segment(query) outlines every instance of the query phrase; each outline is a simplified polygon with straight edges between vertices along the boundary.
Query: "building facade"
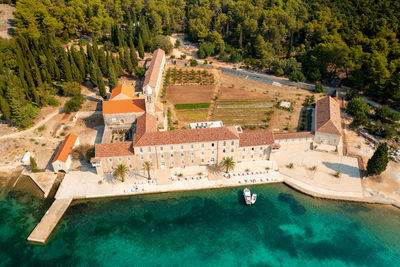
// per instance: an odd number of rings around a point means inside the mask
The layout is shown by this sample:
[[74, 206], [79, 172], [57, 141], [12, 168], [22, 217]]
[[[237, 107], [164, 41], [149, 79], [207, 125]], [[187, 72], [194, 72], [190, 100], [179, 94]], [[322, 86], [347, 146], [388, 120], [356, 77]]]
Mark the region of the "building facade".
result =
[[314, 143], [319, 144], [325, 144], [334, 146], [338, 146], [341, 144], [342, 130], [341, 123], [340, 106], [336, 98], [328, 96], [321, 99], [316, 102], [315, 115], [315, 130]]
[[52, 165], [55, 172], [64, 171], [62, 172], [67, 172], [69, 171], [72, 159], [71, 158], [71, 153], [73, 149], [77, 146], [79, 146], [79, 137], [74, 134], [68, 134], [58, 149], [55, 156], [52, 161]]
[[165, 65], [166, 58], [165, 56], [165, 52], [161, 49], [157, 48], [154, 52], [148, 70], [146, 71], [145, 78], [143, 85], [143, 93], [147, 90], [151, 90], [155, 99], [158, 97], [160, 89], [162, 82], [162, 75]]

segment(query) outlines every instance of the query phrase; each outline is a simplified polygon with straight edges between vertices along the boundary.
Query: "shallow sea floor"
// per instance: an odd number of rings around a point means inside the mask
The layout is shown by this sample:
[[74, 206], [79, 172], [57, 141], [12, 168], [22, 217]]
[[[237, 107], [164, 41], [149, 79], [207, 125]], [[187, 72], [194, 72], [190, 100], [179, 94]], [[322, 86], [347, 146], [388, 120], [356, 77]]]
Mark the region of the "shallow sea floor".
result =
[[46, 246], [33, 245], [26, 242], [27, 237], [44, 213], [50, 203], [33, 199], [29, 196], [14, 194], [0, 199], [0, 266], [221, 266], [396, 266], [400, 266], [400, 210], [389, 207], [313, 199], [281, 185], [251, 186], [252, 193], [258, 193], [258, 200], [254, 206], [243, 205], [241, 188], [210, 190], [140, 196], [118, 199], [96, 200], [78, 203], [69, 208]]

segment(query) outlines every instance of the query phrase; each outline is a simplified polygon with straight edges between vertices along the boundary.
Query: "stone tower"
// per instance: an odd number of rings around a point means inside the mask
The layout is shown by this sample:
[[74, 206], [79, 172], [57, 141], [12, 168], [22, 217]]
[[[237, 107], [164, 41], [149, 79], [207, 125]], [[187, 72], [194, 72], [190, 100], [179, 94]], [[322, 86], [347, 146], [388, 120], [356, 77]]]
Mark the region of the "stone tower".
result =
[[151, 115], [155, 116], [155, 108], [154, 101], [152, 93], [152, 88], [148, 85], [144, 88], [145, 100], [146, 112]]

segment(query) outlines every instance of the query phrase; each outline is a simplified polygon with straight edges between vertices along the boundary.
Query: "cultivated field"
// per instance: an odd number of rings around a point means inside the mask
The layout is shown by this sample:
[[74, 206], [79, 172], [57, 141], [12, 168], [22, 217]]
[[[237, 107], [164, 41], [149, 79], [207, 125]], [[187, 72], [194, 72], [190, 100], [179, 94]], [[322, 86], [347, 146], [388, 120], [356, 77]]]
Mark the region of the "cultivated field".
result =
[[208, 109], [187, 109], [185, 110], [180, 110], [176, 111], [176, 114], [178, 121], [182, 123], [183, 122], [187, 124], [191, 122], [201, 122], [206, 121], [208, 112]]
[[215, 85], [195, 85], [179, 86], [176, 85], [172, 86], [167, 86], [167, 93], [165, 99], [166, 100], [173, 105], [177, 104], [198, 103], [208, 103], [212, 100], [214, 93], [215, 89]]

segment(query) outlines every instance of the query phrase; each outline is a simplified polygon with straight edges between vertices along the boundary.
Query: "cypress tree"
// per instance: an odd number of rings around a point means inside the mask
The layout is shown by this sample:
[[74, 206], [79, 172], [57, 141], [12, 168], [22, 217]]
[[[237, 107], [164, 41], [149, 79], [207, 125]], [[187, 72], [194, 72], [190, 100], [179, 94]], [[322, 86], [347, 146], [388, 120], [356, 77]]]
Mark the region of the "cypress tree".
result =
[[61, 60], [61, 65], [63, 76], [63, 77], [67, 82], [71, 82], [73, 81], [73, 77], [71, 71], [71, 67], [68, 59], [67, 54], [64, 49], [62, 49]]
[[91, 47], [88, 43], [86, 47], [86, 48], [89, 64], [93, 62], [97, 62], [97, 61], [94, 54], [92, 46]]
[[141, 59], [145, 58], [144, 57], [144, 47], [141, 35], [139, 35], [138, 44], [138, 52]]
[[[107, 97], [107, 95], [104, 82], [101, 76], [100, 79], [98, 81], [98, 86], [100, 95], [104, 98], [102, 99], [106, 99]], [[100, 71], [99, 68], [98, 70]]]
[[89, 76], [90, 81], [93, 85], [93, 87], [97, 87], [98, 86], [97, 81], [97, 67], [98, 69], [97, 65], [94, 64], [96, 63], [91, 62], [90, 65], [90, 78]]
[[[81, 54], [77, 51], [73, 45], [72, 45], [70, 53], [75, 64], [78, 68], [80, 72], [80, 77], [85, 77], [85, 68]], [[82, 78], [81, 79], [82, 81]]]
[[104, 51], [100, 49], [98, 53], [98, 61], [99, 59], [98, 65], [100, 68], [103, 75], [106, 75], [107, 73], [107, 64], [105, 55]]
[[93, 53], [95, 61], [97, 58], [98, 60], [99, 55], [99, 51], [97, 43], [95, 39], [94, 39], [92, 43]]
[[71, 67], [71, 73], [74, 81], [81, 83], [82, 81], [81, 71], [79, 69], [75, 63], [72, 57], [70, 57]]
[[131, 60], [130, 52], [127, 46], [126, 48], [125, 46], [124, 51], [124, 62], [125, 68], [128, 73], [129, 74], [131, 75], [133, 70], [133, 66]]
[[85, 80], [89, 71], [89, 66], [87, 58], [84, 50], [82, 46], [80, 44], [79, 46], [80, 50], [79, 51], [84, 67], [84, 69], [85, 71], [83, 76]]
[[110, 64], [108, 70], [108, 80], [110, 92], [118, 85], [118, 79], [113, 66], [114, 65]]
[[378, 147], [371, 158], [368, 161], [367, 165], [367, 169], [368, 175], [374, 175], [381, 174], [386, 169], [388, 162], [389, 158], [388, 151], [388, 147], [386, 143], [381, 143]]
[[4, 120], [10, 120], [11, 118], [11, 112], [9, 104], [7, 100], [0, 95], [0, 109]]
[[117, 57], [113, 57], [111, 54], [112, 59], [115, 72], [117, 76], [117, 77], [121, 77], [123, 74], [123, 68], [122, 68], [118, 55]]
[[132, 40], [131, 38], [129, 42], [130, 44], [130, 55], [132, 64], [135, 69], [138, 65], [138, 59], [137, 54]]

